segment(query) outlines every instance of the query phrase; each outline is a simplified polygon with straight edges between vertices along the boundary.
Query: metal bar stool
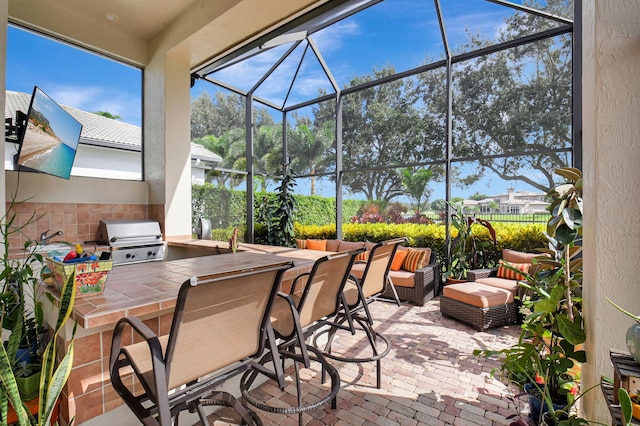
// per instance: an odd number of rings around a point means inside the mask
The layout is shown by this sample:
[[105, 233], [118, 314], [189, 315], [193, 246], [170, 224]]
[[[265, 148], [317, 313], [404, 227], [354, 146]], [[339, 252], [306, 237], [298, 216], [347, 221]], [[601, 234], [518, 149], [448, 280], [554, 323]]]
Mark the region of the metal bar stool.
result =
[[[281, 340], [279, 344], [269, 335], [270, 340], [267, 345], [270, 349], [259, 362], [259, 366], [255, 366], [243, 375], [240, 386], [244, 400], [249, 404], [261, 410], [283, 414], [297, 414], [301, 425], [303, 413], [320, 407], [332, 401], [332, 408], [336, 408], [336, 398], [340, 385], [340, 378], [337, 369], [329, 363], [318, 349], [308, 345], [305, 341], [318, 322], [335, 315], [339, 308], [341, 294], [356, 256], [365, 249], [358, 249], [351, 251], [324, 256], [315, 262], [310, 273], [299, 275], [294, 281], [289, 294], [280, 293], [273, 306], [270, 325], [276, 338]], [[275, 381], [283, 391], [285, 387], [284, 365], [287, 360], [293, 361], [296, 398], [296, 405], [284, 406], [280, 405], [274, 406], [254, 395], [249, 391], [260, 373]], [[330, 388], [325, 394], [316, 396], [310, 395], [314, 400], [303, 401], [300, 372], [300, 365], [308, 369], [312, 361], [319, 363], [322, 371], [322, 383], [328, 373], [331, 381]], [[273, 370], [268, 369], [273, 364]]]
[[[376, 362], [376, 387], [381, 388], [381, 360], [390, 352], [390, 342], [386, 337], [374, 329], [374, 321], [369, 309], [369, 304], [376, 300], [390, 283], [388, 276], [392, 261], [398, 245], [405, 242], [407, 238], [399, 238], [379, 243], [370, 250], [366, 266], [361, 277], [350, 276], [344, 287], [342, 298], [342, 308], [333, 320], [324, 321], [325, 328], [314, 335], [313, 346], [319, 348], [319, 337], [326, 334], [328, 339], [322, 351], [325, 357], [339, 361], [357, 363]], [[371, 350], [371, 355], [358, 357], [334, 353], [332, 347], [335, 336], [339, 330], [348, 330], [353, 336], [358, 331], [364, 332]]]
[[[263, 351], [269, 317], [284, 271], [292, 266], [291, 261], [247, 272], [200, 280], [194, 277], [184, 282], [179, 291], [170, 331], [167, 336], [157, 336], [137, 317], [123, 318], [117, 323], [112, 340], [109, 370], [113, 387], [133, 412], [144, 425], [163, 425], [178, 424], [179, 413], [187, 409], [198, 414], [203, 425], [209, 425], [203, 405], [225, 405], [234, 408], [247, 425], [262, 425], [259, 416], [244, 407], [231, 394], [214, 389], [230, 378], [246, 371]], [[123, 334], [130, 328], [134, 336], [142, 338], [138, 343], [123, 344]], [[142, 385], [140, 390], [131, 375]]]

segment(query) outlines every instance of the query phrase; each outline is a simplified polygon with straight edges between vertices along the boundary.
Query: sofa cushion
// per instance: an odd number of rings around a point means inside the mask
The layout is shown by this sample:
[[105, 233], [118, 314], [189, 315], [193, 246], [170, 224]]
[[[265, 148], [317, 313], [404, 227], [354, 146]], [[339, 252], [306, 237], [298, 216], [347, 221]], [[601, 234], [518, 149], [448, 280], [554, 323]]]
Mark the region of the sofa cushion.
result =
[[370, 251], [379, 243], [371, 242], [368, 241], [364, 243], [365, 245], [365, 249], [366, 251], [361, 253], [356, 257], [356, 261], [364, 261], [364, 262], [368, 261]]
[[306, 249], [326, 251], [326, 248], [327, 240], [319, 240], [307, 239], [306, 242]]
[[513, 250], [507, 249], [503, 249], [502, 255], [502, 259], [508, 262], [513, 263], [527, 263], [531, 264], [534, 258], [541, 255], [536, 253], [531, 253], [521, 252]]
[[475, 282], [511, 291], [515, 295], [519, 286], [518, 285], [518, 281], [510, 279], [495, 277], [488, 277], [486, 278], [479, 278], [475, 280]]
[[402, 269], [398, 271], [393, 271], [393, 270], [389, 272], [389, 276], [393, 284], [397, 287], [414, 288], [415, 286], [415, 273], [406, 271]]
[[351, 273], [353, 275], [359, 279], [361, 279], [364, 273], [364, 271], [366, 267], [366, 263], [357, 263], [352, 266]]
[[407, 257], [408, 251], [406, 250], [402, 250], [400, 251], [396, 251], [393, 258], [390, 269], [393, 271], [399, 271], [402, 267], [406, 257]]
[[414, 272], [420, 268], [424, 267], [425, 262], [428, 262], [427, 254], [430, 258], [430, 248], [423, 250], [411, 248], [407, 248], [407, 255], [404, 261], [402, 268], [403, 269], [410, 272]]
[[468, 283], [451, 284], [444, 287], [443, 291], [443, 295], [448, 298], [477, 307], [484, 308], [505, 304], [514, 303], [514, 298], [513, 293], [507, 290], [475, 282], [466, 282]]
[[[532, 264], [528, 263], [522, 263], [508, 262], [500, 259], [496, 277], [509, 279], [514, 280], [524, 280], [525, 276], [522, 273], [526, 273], [527, 274]], [[508, 265], [522, 272], [521, 274], [512, 270], [504, 266]]]
[[340, 240], [338, 248], [338, 251], [341, 252], [360, 248], [364, 247], [364, 242], [354, 242], [344, 241]]
[[337, 252], [339, 251], [339, 248], [340, 240], [334, 239], [327, 239], [326, 242], [326, 251]]

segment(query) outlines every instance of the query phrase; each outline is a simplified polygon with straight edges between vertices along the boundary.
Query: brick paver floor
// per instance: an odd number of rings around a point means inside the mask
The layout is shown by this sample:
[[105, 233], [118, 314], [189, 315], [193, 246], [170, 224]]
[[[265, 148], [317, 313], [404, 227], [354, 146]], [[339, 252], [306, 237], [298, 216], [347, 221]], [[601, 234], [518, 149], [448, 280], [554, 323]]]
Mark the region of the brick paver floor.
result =
[[[303, 423], [310, 426], [331, 425], [408, 425], [508, 425], [507, 416], [514, 413], [513, 390], [491, 376], [491, 369], [499, 365], [496, 361], [475, 357], [472, 352], [476, 349], [499, 349], [516, 343], [519, 330], [518, 326], [501, 327], [481, 332], [440, 314], [437, 298], [420, 307], [404, 304], [399, 307], [392, 303], [376, 302], [370, 306], [376, 322], [376, 329], [391, 341], [391, 351], [382, 361], [382, 389], [375, 388], [375, 362], [359, 364], [332, 361], [340, 373], [341, 387], [338, 396], [337, 410], [331, 409], [329, 405], [304, 414]], [[303, 371], [305, 387], [305, 401], [326, 390], [327, 386], [320, 383], [317, 364]], [[289, 401], [293, 397], [268, 381], [253, 392], [273, 403]], [[298, 425], [298, 416], [269, 413], [255, 409], [264, 425]], [[340, 334], [335, 346], [336, 352], [348, 348], [352, 353], [360, 345], [348, 334]], [[216, 418], [214, 424], [221, 425], [227, 424], [224, 409]]]

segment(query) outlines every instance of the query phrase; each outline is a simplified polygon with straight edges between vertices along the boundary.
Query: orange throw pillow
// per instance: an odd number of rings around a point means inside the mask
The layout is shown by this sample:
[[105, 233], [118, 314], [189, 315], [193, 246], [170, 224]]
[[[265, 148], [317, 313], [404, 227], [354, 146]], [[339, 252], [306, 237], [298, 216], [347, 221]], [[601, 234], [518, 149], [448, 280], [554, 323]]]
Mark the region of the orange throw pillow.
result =
[[426, 255], [426, 251], [409, 248], [410, 249], [406, 249], [407, 255], [403, 263], [402, 268], [403, 269], [410, 272], [414, 272], [424, 266], [425, 259]]
[[400, 270], [408, 253], [408, 250], [397, 250], [394, 256], [390, 269], [396, 271]]
[[368, 260], [369, 255], [369, 251], [365, 251], [363, 252], [362, 252], [356, 256], [355, 261], [360, 261], [367, 262]]
[[531, 263], [522, 263], [506, 262], [503, 260], [499, 260], [499, 264], [497, 273], [497, 277], [509, 279], [514, 280], [526, 280], [525, 276], [521, 274], [509, 269], [504, 266], [505, 264], [510, 266], [524, 273], [528, 273]]
[[326, 239], [324, 240], [315, 240], [307, 239], [306, 242], [306, 249], [315, 250], [326, 251], [326, 243], [327, 243]]

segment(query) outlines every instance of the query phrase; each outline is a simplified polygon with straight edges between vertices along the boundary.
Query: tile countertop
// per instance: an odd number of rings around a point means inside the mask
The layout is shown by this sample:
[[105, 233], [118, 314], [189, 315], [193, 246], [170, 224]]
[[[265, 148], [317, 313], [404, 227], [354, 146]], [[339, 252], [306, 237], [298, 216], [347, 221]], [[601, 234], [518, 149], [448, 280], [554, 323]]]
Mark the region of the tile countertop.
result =
[[[133, 315], [143, 317], [154, 317], [171, 311], [175, 305], [176, 298], [181, 284], [192, 276], [204, 276], [248, 269], [282, 262], [293, 261], [294, 266], [285, 272], [283, 283], [291, 282], [298, 274], [310, 271], [315, 260], [327, 252], [281, 247], [275, 247], [241, 243], [237, 254], [222, 254], [167, 261], [162, 261], [116, 266], [110, 271], [104, 294], [76, 299], [73, 316], [80, 326], [87, 329], [113, 324], [123, 317]], [[169, 246], [202, 246], [228, 248], [228, 243], [202, 240], [167, 241]], [[46, 287], [55, 296], [60, 295], [54, 287]]]

